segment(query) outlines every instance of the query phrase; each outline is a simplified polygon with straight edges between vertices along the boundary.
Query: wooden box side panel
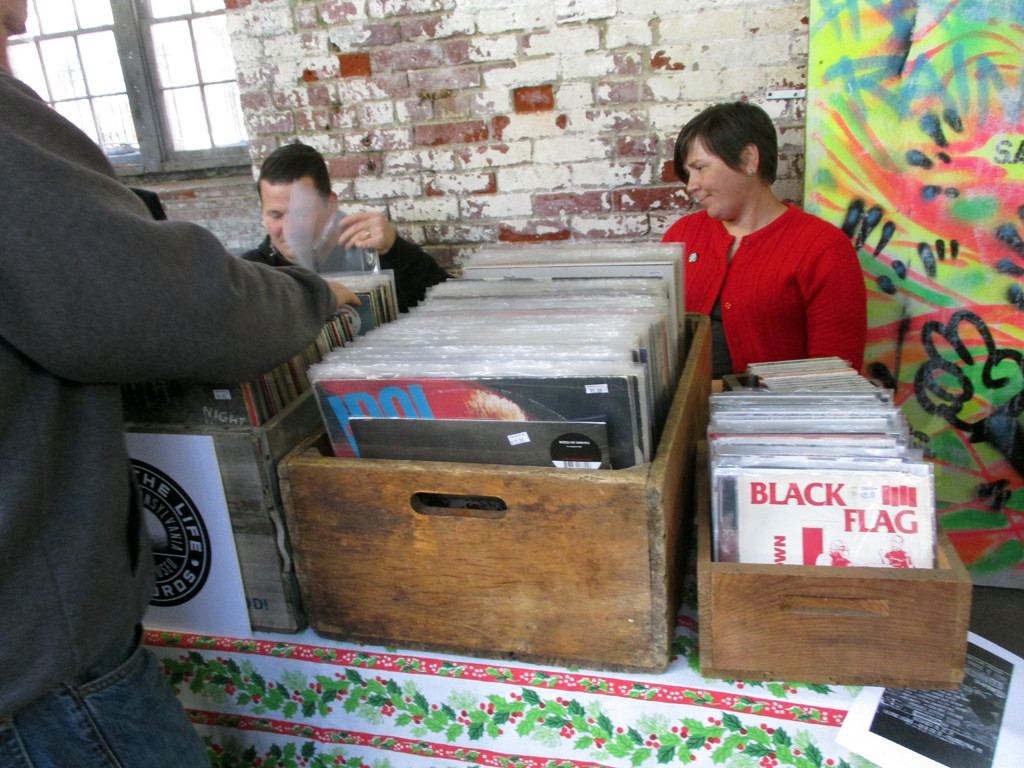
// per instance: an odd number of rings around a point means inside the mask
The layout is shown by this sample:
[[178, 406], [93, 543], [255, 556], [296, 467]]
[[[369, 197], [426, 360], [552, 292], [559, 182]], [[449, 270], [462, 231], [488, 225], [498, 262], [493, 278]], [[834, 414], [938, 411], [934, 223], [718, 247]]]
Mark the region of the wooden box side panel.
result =
[[940, 580], [908, 581], [880, 578], [817, 579], [804, 576], [775, 576], [720, 572], [712, 574], [711, 600], [714, 607], [710, 630], [714, 649], [713, 660], [704, 673], [709, 675], [806, 682], [881, 685], [892, 687], [951, 688], [962, 682], [966, 628], [956, 617], [956, 584]]
[[655, 599], [654, 610], [664, 617], [666, 647], [671, 647], [681, 598], [681, 586], [684, 568], [692, 543], [692, 533], [695, 517], [694, 496], [697, 447], [706, 435], [711, 384], [710, 317], [691, 313], [686, 318], [686, 360], [649, 476], [649, 505], [651, 524], [651, 557], [652, 593]]
[[698, 570], [701, 670], [705, 676], [738, 679], [923, 688], [954, 688], [962, 681], [971, 594], [970, 579], [945, 535], [940, 537], [940, 564], [949, 563], [950, 567], [916, 570], [785, 566], [718, 563], [711, 561], [710, 493], [705, 462], [699, 503]]
[[[306, 611], [312, 627], [327, 636], [378, 641], [406, 647], [429, 645], [496, 655], [610, 663], [625, 668], [662, 668], [668, 659], [653, 622], [644, 474], [616, 474], [617, 482], [608, 482], [600, 472], [582, 475], [439, 463], [327, 460], [329, 464], [288, 460], [282, 474], [288, 519]], [[425, 507], [413, 500], [417, 493], [500, 498], [508, 509], [498, 516], [476, 516], [474, 512]]]
[[297, 631], [305, 626], [277, 482], [276, 467], [268, 450], [266, 434], [260, 427], [222, 431], [214, 435], [214, 443], [232, 527], [252, 628], [262, 631]]
[[236, 549], [238, 553], [250, 623], [254, 630], [273, 632], [296, 632], [305, 627], [297, 579], [293, 572], [282, 570], [278, 555], [278, 544], [275, 539], [262, 535], [236, 533], [234, 537]]

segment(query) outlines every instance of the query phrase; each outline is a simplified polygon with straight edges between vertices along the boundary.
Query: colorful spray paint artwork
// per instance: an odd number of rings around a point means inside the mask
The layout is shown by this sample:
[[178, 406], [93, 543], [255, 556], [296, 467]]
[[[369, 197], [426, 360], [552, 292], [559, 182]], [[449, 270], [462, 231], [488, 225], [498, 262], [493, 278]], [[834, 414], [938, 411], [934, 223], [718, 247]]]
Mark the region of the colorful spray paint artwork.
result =
[[856, 240], [869, 289], [869, 330], [864, 372], [894, 389], [908, 422], [937, 466], [936, 494], [939, 519], [978, 584], [1024, 588], [1024, 76], [1024, 0], [812, 0], [808, 86], [806, 208], [842, 227]]

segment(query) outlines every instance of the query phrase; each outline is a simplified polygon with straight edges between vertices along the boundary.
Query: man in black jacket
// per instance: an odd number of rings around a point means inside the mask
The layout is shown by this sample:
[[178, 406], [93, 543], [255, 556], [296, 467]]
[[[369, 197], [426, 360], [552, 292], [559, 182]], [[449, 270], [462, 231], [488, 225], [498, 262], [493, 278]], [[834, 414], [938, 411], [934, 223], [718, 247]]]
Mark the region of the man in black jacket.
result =
[[[268, 156], [261, 167], [257, 187], [260, 195], [263, 221], [268, 234], [260, 245], [242, 255], [243, 259], [275, 266], [289, 266], [301, 261], [297, 256], [298, 244], [289, 244], [286, 235], [289, 231], [289, 216], [297, 216], [297, 210], [304, 200], [314, 201], [306, 215], [318, 222], [310, 225], [315, 229], [326, 228], [326, 223], [337, 208], [337, 195], [332, 192], [328, 167], [322, 155], [312, 147], [297, 142], [281, 146]], [[423, 299], [427, 287], [444, 281], [448, 276], [432, 257], [421, 248], [399, 236], [385, 216], [377, 212], [358, 212], [345, 215], [333, 229], [340, 232], [336, 243], [342, 248], [375, 251], [379, 254], [380, 268], [394, 271], [399, 310], [403, 312]]]

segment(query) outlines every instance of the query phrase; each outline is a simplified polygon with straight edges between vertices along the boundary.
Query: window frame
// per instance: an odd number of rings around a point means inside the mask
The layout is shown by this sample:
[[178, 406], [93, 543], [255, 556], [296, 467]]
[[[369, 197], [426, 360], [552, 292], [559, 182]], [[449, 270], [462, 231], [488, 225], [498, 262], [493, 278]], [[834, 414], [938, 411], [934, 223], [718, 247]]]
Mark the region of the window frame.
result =
[[139, 141], [141, 166], [125, 162], [118, 164], [120, 173], [130, 173], [137, 168], [138, 172], [171, 172], [250, 164], [248, 144], [199, 150], [175, 150], [171, 145], [157, 79], [154, 55], [148, 32], [148, 3], [143, 0], [110, 0], [114, 21], [114, 30], [128, 93], [129, 103], [134, 114]]
[[[130, 155], [107, 155], [120, 176], [202, 171], [215, 172], [221, 169], [231, 169], [251, 164], [248, 142], [237, 145], [194, 150], [175, 150], [169, 132], [158, 78], [154, 52], [149, 33], [149, 25], [162, 20], [150, 18], [148, 0], [109, 0], [113, 19], [112, 30], [124, 79], [128, 101], [139, 144], [139, 151]], [[215, 15], [202, 13], [197, 16]]]

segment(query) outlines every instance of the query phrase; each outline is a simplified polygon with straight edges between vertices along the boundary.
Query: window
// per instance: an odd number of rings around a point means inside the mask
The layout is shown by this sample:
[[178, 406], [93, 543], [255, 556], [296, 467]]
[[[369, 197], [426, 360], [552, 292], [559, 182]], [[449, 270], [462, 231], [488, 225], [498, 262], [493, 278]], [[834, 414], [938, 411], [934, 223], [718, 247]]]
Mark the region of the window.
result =
[[91, 136], [124, 171], [170, 171], [249, 163], [233, 58], [228, 38], [223, 0], [29, 0], [28, 34], [11, 40], [9, 53], [12, 69], [53, 107]]

